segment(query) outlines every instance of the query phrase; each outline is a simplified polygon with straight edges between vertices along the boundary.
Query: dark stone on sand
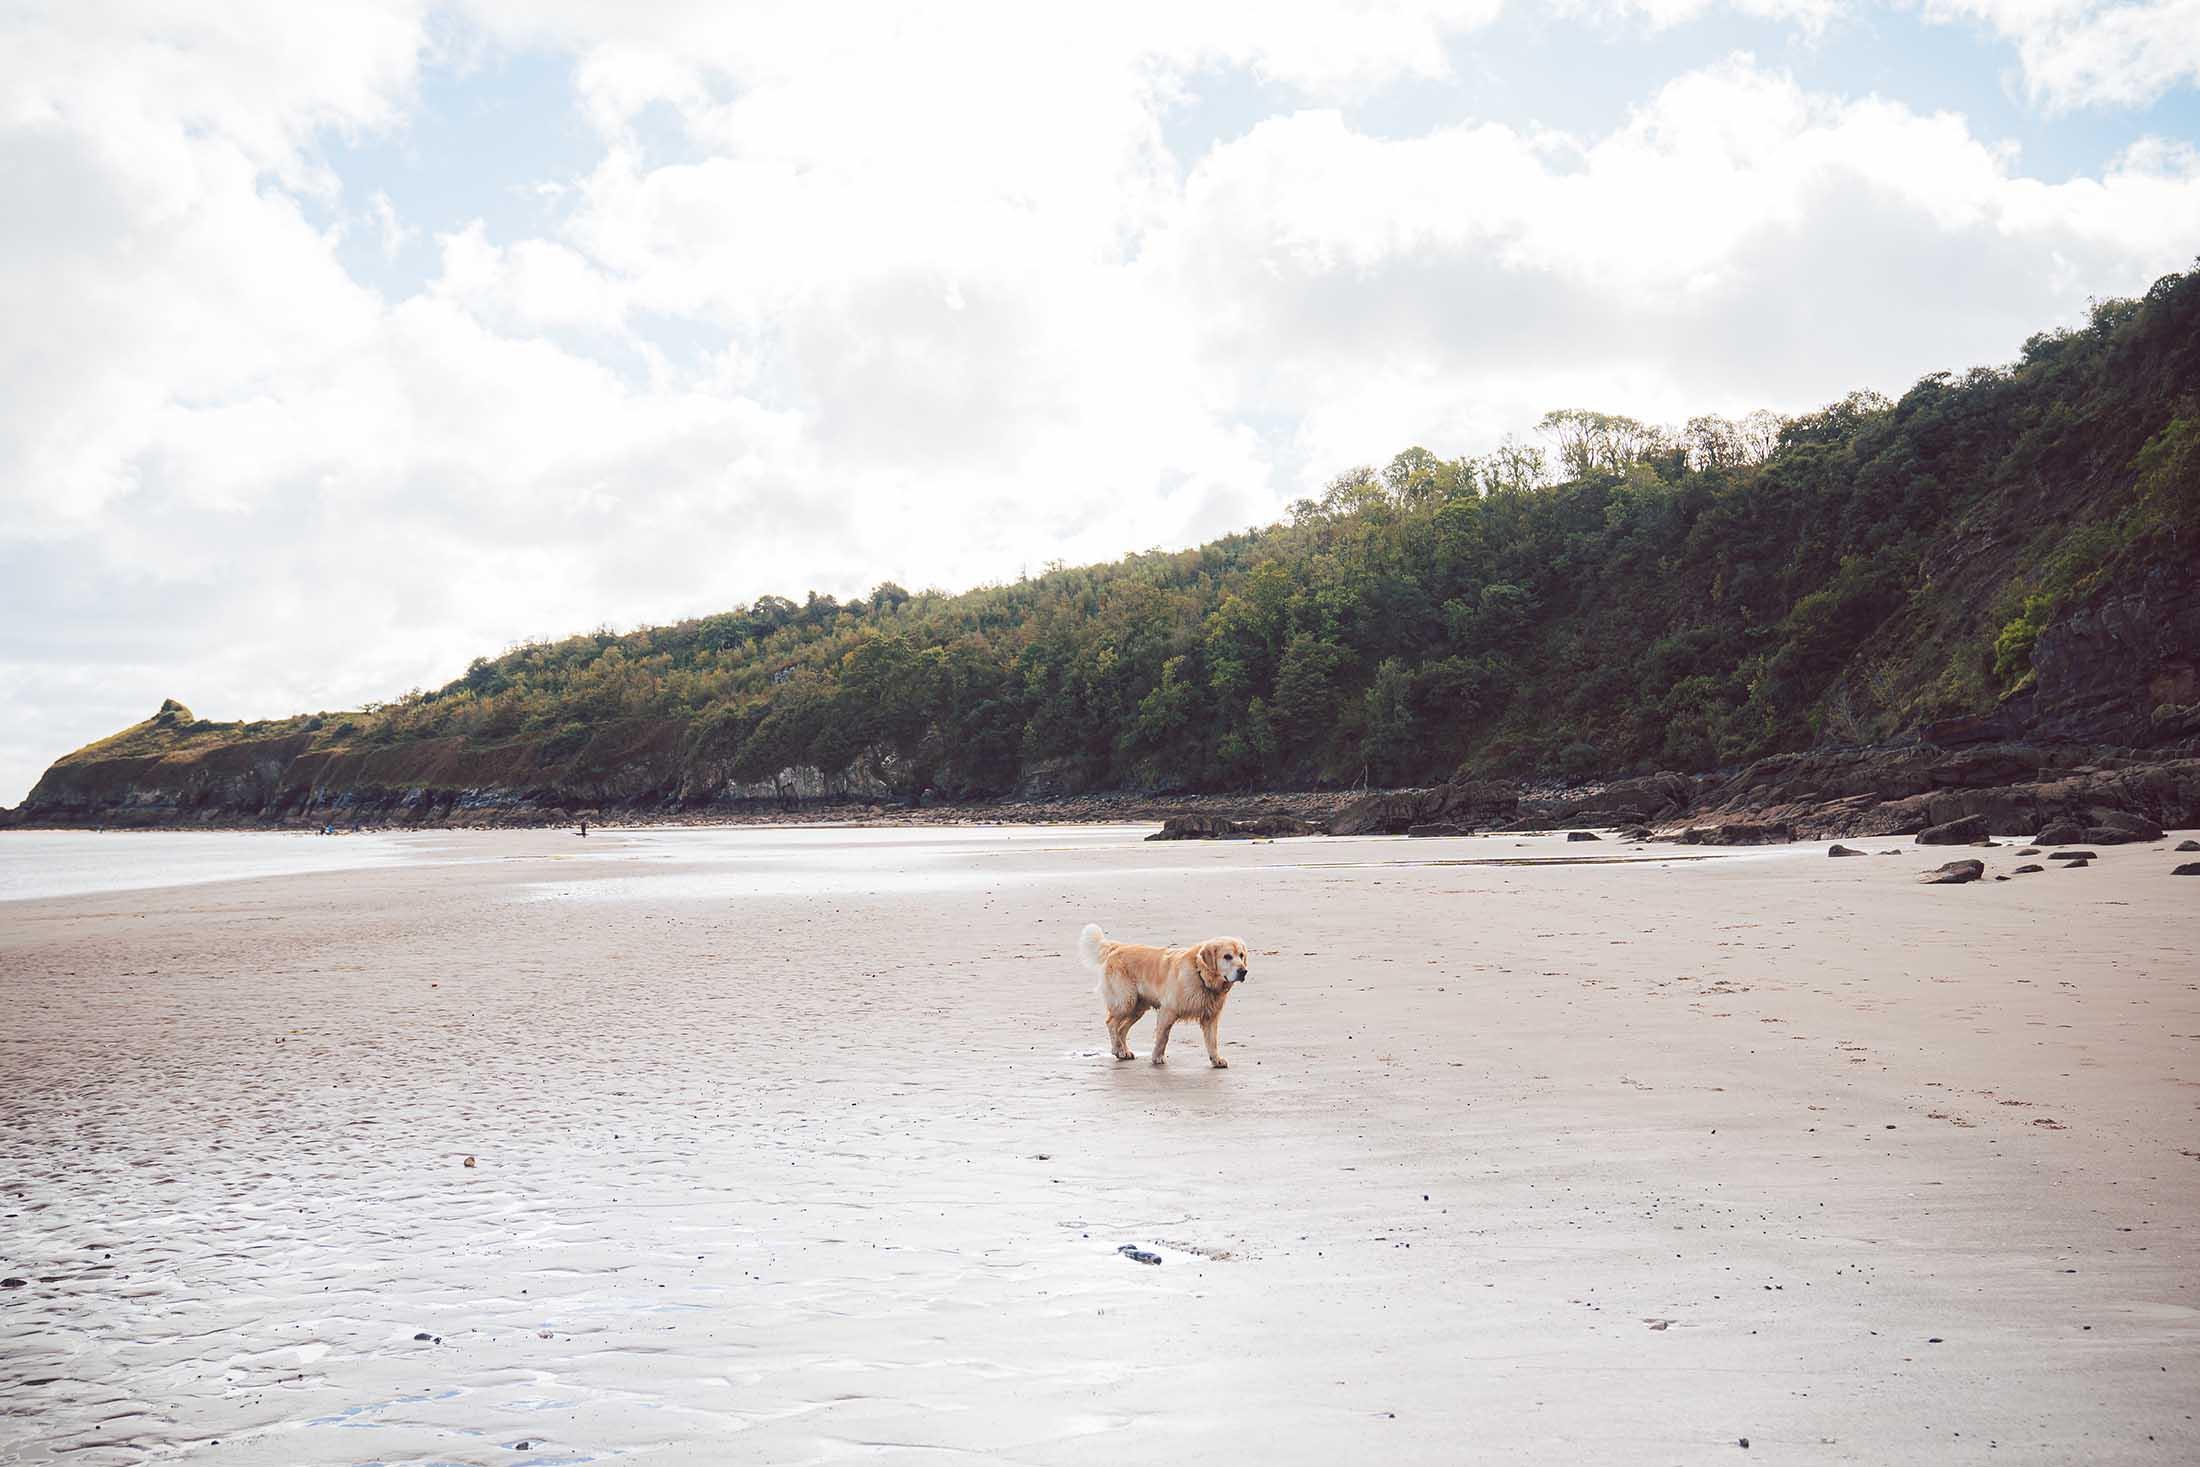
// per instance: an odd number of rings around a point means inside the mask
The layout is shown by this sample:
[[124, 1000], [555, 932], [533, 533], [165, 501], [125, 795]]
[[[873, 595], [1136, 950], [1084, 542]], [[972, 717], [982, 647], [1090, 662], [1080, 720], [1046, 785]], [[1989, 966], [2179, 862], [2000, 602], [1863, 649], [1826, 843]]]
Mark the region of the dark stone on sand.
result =
[[1979, 880], [1984, 874], [1984, 863], [1976, 859], [1966, 859], [1947, 863], [1932, 871], [1921, 874], [1918, 880], [1926, 884], [1960, 884]]
[[1944, 823], [1927, 827], [1915, 836], [1916, 843], [1923, 845], [1953, 845], [1968, 844], [1986, 839], [1990, 833], [1984, 816], [1970, 815]]
[[2066, 861], [2060, 869], [2071, 870], [2088, 868], [2092, 863], [2090, 858]]
[[1587, 831], [1570, 831], [1567, 835], [1568, 842], [1596, 841], [1601, 839], [1595, 833]]
[[2189, 852], [2200, 852], [2200, 841], [2187, 839], [2174, 847], [2174, 851], [2182, 853]]
[[2035, 846], [2031, 846], [2017, 852], [2018, 857], [2033, 856], [2041, 853], [2039, 848]]
[[428, 1342], [432, 1340], [433, 1336], [428, 1332], [417, 1332], [413, 1338], [417, 1342]]
[[2087, 860], [2093, 859], [2097, 853], [2091, 850], [2080, 849], [2058, 851], [2050, 853], [2047, 859], [2060, 861]]
[[2071, 843], [2087, 839], [2084, 826], [2076, 821], [2065, 819], [2057, 819], [2041, 827], [2034, 840], [2037, 845], [2044, 846]]
[[21, 1288], [27, 1286], [28, 1280], [16, 1277], [0, 1278], [0, 1288]]
[[2173, 869], [2171, 874], [2182, 876], [2200, 876], [2200, 862], [2181, 864]]
[[1159, 1265], [1164, 1261], [1158, 1254], [1139, 1248], [1131, 1244], [1119, 1245], [1117, 1252], [1140, 1264]]
[[2037, 864], [2030, 863], [2014, 868], [2013, 874], [2030, 874], [2042, 872], [2046, 868]]
[[1829, 857], [1848, 857], [1865, 855], [1865, 853], [1837, 843], [1831, 846], [1827, 853]]

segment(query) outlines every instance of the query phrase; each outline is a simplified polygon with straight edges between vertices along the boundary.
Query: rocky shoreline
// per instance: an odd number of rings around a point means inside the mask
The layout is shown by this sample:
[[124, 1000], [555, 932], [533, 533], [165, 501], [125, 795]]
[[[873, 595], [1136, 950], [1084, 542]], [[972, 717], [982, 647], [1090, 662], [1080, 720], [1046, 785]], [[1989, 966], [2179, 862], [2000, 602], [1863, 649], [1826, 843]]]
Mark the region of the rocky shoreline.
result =
[[1946, 827], [2052, 832], [2042, 839], [2103, 843], [2150, 837], [2139, 832], [2200, 825], [2200, 739], [2154, 750], [2013, 741], [1960, 742], [1960, 730], [1944, 741], [1778, 755], [1729, 772], [1697, 775], [1665, 772], [1585, 785], [1469, 779], [1418, 789], [1197, 794], [1122, 792], [896, 804], [853, 798], [684, 800], [664, 795], [587, 803], [549, 791], [411, 789], [242, 809], [214, 800], [190, 805], [131, 790], [125, 798], [27, 805], [0, 818], [12, 828], [403, 829], [603, 826], [819, 824], [933, 825], [1166, 822], [1163, 839], [1215, 839], [1368, 834], [1452, 835], [1491, 830], [1611, 829], [1688, 844], [1733, 845], [1860, 837], [1913, 836]]

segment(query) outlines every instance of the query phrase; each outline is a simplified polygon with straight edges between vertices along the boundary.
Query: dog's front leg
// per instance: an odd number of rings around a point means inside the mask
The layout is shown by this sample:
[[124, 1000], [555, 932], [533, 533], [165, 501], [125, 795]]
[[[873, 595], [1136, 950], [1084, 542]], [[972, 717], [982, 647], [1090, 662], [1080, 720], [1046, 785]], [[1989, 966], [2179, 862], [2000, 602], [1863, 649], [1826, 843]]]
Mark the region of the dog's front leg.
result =
[[1199, 1019], [1211, 1065], [1216, 1068], [1228, 1068], [1228, 1063], [1219, 1052], [1219, 1014], [1210, 1013]]
[[1159, 1010], [1156, 1014], [1156, 1026], [1151, 1055], [1151, 1063], [1158, 1065], [1165, 1063], [1165, 1053], [1171, 1029], [1176, 1021], [1176, 1015], [1166, 1010]]

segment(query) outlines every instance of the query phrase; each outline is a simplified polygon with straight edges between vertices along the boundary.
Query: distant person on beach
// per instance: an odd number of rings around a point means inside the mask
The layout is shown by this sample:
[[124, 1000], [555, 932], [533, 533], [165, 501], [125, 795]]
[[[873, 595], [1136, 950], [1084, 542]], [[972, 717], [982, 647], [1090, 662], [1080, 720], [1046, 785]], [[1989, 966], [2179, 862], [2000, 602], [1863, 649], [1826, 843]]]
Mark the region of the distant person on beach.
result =
[[579, 826], [578, 833], [583, 839], [588, 835], [587, 823], [584, 819]]

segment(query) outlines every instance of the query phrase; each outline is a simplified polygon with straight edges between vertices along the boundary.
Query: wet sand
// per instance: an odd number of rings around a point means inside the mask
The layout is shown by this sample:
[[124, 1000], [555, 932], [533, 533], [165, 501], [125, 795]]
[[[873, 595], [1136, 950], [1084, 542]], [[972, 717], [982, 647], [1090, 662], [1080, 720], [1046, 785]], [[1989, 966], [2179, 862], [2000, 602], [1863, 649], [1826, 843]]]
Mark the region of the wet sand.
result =
[[[2194, 1462], [2200, 1446], [2200, 886], [2162, 845], [2106, 848], [2092, 867], [1951, 888], [1917, 885], [1915, 873], [1967, 850], [1827, 861], [1819, 844], [1706, 858], [1550, 837], [1138, 845], [1137, 831], [491, 833], [399, 838], [412, 859], [367, 869], [0, 903], [0, 1272], [26, 1282], [0, 1292], [0, 1462], [277, 1464], [991, 1462]], [[1179, 1033], [1166, 1069], [1109, 1061], [1091, 981], [1067, 955], [1084, 920], [1131, 938], [1245, 935], [1255, 970], [1224, 1018], [1225, 1072]]]

